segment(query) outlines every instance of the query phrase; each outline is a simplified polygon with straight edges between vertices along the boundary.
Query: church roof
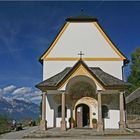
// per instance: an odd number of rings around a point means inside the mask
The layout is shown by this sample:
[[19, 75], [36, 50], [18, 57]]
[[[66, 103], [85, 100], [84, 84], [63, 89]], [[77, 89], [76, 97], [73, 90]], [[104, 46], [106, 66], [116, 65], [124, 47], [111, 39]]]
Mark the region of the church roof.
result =
[[78, 22], [76, 21], [80, 22], [78, 21], [83, 22], [92, 22], [96, 21], [97, 22], [98, 21], [97, 18], [85, 15], [81, 14], [83, 15], [81, 15], [73, 17], [68, 17], [66, 20], [66, 21], [71, 22]]
[[[61, 29], [46, 51], [43, 53], [39, 59], [39, 60], [42, 64], [43, 60], [53, 60], [53, 57], [48, 57], [48, 56], [53, 49], [54, 47], [55, 49], [54, 45], [55, 47], [57, 43], [60, 39], [60, 38], [68, 27], [69, 24], [67, 23], [80, 22], [87, 22], [96, 23], [96, 27], [97, 26], [99, 31], [103, 36], [108, 43], [119, 56], [120, 58], [121, 56], [121, 60], [123, 60], [125, 65], [126, 64], [128, 63], [128, 60], [124, 55], [116, 46], [111, 40], [108, 35], [104, 32], [101, 26], [98, 22], [98, 21], [95, 17], [89, 16], [86, 15], [82, 13], [81, 15], [77, 16], [72, 16], [67, 18], [66, 21], [66, 22]], [[61, 56], [57, 56], [56, 58], [61, 58], [59, 57]], [[62, 58], [66, 58], [64, 57], [62, 57], [61, 55]], [[117, 61], [119, 59], [118, 57]]]
[[126, 103], [130, 103], [131, 102], [137, 98], [139, 98], [140, 96], [140, 87], [136, 89], [136, 90], [126, 97]]
[[93, 21], [97, 22], [97, 18], [96, 18], [92, 16], [87, 15], [82, 7], [80, 13], [78, 16], [72, 16], [67, 18], [66, 21], [71, 22], [80, 22], [78, 21], [83, 22], [95, 22]]
[[125, 82], [105, 72], [100, 68], [98, 67], [89, 67], [81, 60], [80, 60], [72, 67], [67, 67], [62, 71], [55, 75], [51, 77], [36, 85], [37, 88], [41, 89], [41, 87], [45, 87], [49, 89], [57, 89], [61, 83], [65, 79], [69, 76], [70, 72], [71, 74], [75, 68], [79, 66], [78, 65], [82, 64], [102, 85], [106, 88], [123, 88], [123, 89], [127, 87], [128, 85], [129, 84]]

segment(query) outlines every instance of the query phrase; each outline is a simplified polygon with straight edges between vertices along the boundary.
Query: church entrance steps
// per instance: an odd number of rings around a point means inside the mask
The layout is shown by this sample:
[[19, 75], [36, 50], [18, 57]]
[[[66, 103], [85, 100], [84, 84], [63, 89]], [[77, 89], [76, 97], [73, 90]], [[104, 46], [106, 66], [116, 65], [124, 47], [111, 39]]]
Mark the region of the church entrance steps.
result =
[[136, 134], [129, 131], [125, 130], [109, 129], [104, 130], [106, 131], [101, 132], [97, 132], [96, 129], [84, 128], [81, 129], [79, 128], [68, 129], [67, 131], [61, 131], [61, 129], [59, 128], [51, 128], [46, 131], [40, 130], [39, 129], [29, 134], [24, 136], [26, 138], [91, 138], [95, 136], [119, 136], [130, 135], [134, 135]]

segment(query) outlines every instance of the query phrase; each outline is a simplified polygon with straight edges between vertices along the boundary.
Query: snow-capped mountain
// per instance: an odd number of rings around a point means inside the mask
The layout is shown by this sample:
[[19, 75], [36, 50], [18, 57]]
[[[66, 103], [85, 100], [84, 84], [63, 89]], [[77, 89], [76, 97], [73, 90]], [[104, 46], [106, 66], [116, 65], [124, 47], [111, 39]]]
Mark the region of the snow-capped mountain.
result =
[[1, 97], [0, 98], [0, 115], [4, 115], [11, 119], [21, 120], [30, 119], [36, 119], [38, 118], [40, 113], [39, 110], [39, 106], [37, 104], [30, 102], [22, 100], [12, 99], [8, 99]]

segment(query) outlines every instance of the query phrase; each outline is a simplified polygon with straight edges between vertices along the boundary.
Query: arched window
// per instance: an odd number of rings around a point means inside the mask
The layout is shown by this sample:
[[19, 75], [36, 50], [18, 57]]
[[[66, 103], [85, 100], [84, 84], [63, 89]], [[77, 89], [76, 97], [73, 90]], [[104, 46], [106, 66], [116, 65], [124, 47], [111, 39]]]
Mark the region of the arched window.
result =
[[104, 105], [102, 105], [102, 118], [109, 118], [109, 111], [108, 106]]
[[[58, 107], [58, 117], [61, 117], [62, 115], [62, 110], [61, 112], [62, 106], [60, 104]], [[65, 105], [65, 117], [67, 117], [67, 107]]]

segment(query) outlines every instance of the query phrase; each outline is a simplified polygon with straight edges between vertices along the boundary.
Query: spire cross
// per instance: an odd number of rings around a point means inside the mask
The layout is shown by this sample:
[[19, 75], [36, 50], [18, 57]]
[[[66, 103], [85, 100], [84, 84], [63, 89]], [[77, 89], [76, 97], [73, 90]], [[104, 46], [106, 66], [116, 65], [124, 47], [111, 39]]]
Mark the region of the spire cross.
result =
[[81, 50], [78, 54], [80, 57], [81, 60], [83, 58], [81, 57], [85, 54], [84, 53], [83, 54]]

